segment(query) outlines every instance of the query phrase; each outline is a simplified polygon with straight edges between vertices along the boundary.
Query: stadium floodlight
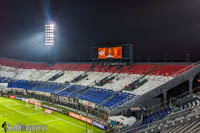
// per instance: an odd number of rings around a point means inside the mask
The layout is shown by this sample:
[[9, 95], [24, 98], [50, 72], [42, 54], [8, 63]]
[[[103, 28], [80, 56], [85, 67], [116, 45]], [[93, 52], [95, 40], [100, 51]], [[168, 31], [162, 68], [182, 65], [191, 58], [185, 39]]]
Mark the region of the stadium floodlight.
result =
[[55, 41], [55, 24], [53, 23], [48, 23], [50, 24], [46, 24], [45, 27], [45, 45], [48, 45], [53, 46]]

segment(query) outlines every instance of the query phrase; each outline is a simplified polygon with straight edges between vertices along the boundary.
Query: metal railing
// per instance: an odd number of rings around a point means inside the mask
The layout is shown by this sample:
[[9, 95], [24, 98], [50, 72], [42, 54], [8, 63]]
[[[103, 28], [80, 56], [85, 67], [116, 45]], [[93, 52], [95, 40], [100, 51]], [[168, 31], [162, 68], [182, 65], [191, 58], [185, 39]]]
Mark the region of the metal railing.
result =
[[[164, 119], [155, 121], [155, 122], [148, 124], [140, 126], [136, 127], [138, 128], [134, 128], [127, 130], [123, 131], [125, 132], [134, 131], [140, 132], [145, 131], [151, 129], [151, 127], [154, 127], [154, 125], [158, 125], [159, 123], [163, 123], [163, 121], [165, 121], [176, 118], [182, 116], [184, 116], [184, 114], [196, 113], [197, 112], [193, 109], [189, 109], [191, 110], [187, 110], [182, 112], [176, 112], [176, 114], [171, 114], [170, 116], [166, 116]], [[158, 106], [162, 104], [157, 104], [159, 105], [155, 105]], [[142, 128], [146, 128], [144, 129], [142, 131]], [[199, 87], [195, 88], [198, 89], [199, 89]], [[200, 114], [200, 112], [197, 113]], [[153, 106], [152, 108], [154, 108]], [[189, 117], [191, 117], [190, 115]]]
[[[183, 68], [171, 75], [169, 76], [173, 77], [177, 77], [178, 74], [182, 72], [183, 73], [187, 71], [191, 71], [192, 69], [197, 67], [200, 66], [200, 60], [198, 61], [193, 63]], [[192, 67], [193, 66], [195, 67]]]

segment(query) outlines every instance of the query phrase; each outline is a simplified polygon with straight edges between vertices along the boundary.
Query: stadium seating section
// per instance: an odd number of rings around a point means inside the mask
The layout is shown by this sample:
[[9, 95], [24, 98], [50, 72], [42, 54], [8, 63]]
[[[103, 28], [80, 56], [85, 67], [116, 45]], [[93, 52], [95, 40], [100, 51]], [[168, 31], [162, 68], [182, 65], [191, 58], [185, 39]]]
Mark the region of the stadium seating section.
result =
[[[164, 108], [151, 113], [152, 114], [146, 115], [144, 116], [143, 121], [140, 126], [137, 126], [137, 128], [132, 128], [125, 132], [130, 133], [136, 132], [141, 133], [151, 133], [155, 132], [170, 133], [176, 133], [181, 132], [181, 133], [185, 132], [194, 131], [191, 133], [198, 133], [199, 130], [196, 130], [200, 124], [199, 119], [200, 118], [195, 116], [200, 116], [199, 112], [200, 106], [200, 101], [199, 96], [195, 95], [191, 96], [192, 95], [187, 95], [189, 96], [185, 98], [191, 99], [189, 100], [183, 104], [179, 105], [172, 105], [174, 106]], [[188, 122], [188, 120], [190, 120], [193, 122]], [[182, 99], [180, 100], [185, 100], [183, 99]]]
[[[93, 66], [92, 64], [55, 64], [51, 66], [46, 66], [45, 64], [41, 63], [26, 62], [6, 59], [4, 58], [0, 58], [0, 82], [5, 82], [9, 83], [8, 87], [23, 88], [29, 90], [31, 89], [50, 93], [54, 93], [60, 95], [72, 97], [77, 97], [84, 100], [99, 104], [102, 104], [107, 107], [114, 108], [122, 105], [131, 100], [138, 95], [142, 95], [167, 82], [182, 73], [192, 68], [194, 66], [186, 65], [168, 65], [146, 64], [136, 64], [132, 66], [127, 65], [125, 66], [114, 66], [106, 65], [102, 66], [101, 64]], [[108, 76], [113, 78], [108, 81], [101, 86], [96, 86], [97, 83], [103, 79], [107, 79]], [[131, 86], [132, 90], [128, 92], [122, 90], [128, 86]], [[79, 80], [79, 79], [72, 83], [77, 77], [80, 78], [80, 75], [87, 75]], [[142, 77], [144, 82], [140, 82], [134, 83]], [[107, 99], [112, 96], [114, 96], [110, 99]], [[105, 102], [105, 100], [109, 100]]]

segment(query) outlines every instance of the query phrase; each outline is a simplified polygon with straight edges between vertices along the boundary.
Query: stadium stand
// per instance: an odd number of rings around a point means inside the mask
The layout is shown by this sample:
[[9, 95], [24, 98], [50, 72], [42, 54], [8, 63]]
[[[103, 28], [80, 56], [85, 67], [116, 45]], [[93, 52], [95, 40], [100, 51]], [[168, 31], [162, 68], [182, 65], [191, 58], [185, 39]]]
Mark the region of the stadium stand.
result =
[[[0, 76], [8, 76], [11, 78], [22, 79], [31, 80], [48, 81], [50, 76], [51, 77], [52, 77], [60, 73], [62, 73], [62, 71], [58, 70], [45, 70], [25, 69], [18, 69], [11, 67], [1, 66], [2, 71]], [[124, 87], [129, 85], [142, 76], [143, 75], [135, 74], [127, 74], [121, 73], [116, 76], [115, 75], [112, 77], [112, 81], [108, 80], [108, 83], [100, 88], [104, 88], [112, 90], [119, 91], [123, 89]], [[147, 92], [145, 91], [151, 90], [160, 85], [165, 83], [174, 77], [158, 76], [160, 77], [153, 75], [148, 75], [146, 76], [148, 80], [145, 84], [147, 84], [145, 86], [141, 86], [139, 91], [138, 93], [138, 89], [134, 90], [133, 93], [137, 95], [141, 95], [145, 93]], [[77, 84], [86, 86], [89, 85], [94, 85], [98, 82], [103, 80], [100, 79], [104, 79], [110, 75], [110, 73], [94, 72], [89, 72], [86, 74], [88, 74], [87, 78], [80, 80]], [[54, 82], [62, 83], [69, 82], [70, 82], [80, 75], [84, 73], [84, 71], [80, 71], [76, 70], [78, 71], [64, 71], [64, 74], [60, 77], [54, 80]], [[154, 66], [147, 70], [150, 70], [156, 66]], [[140, 68], [136, 67], [137, 71]], [[141, 72], [136, 71], [139, 73]], [[132, 69], [133, 70], [134, 66]]]
[[[147, 109], [148, 105], [143, 108], [141, 100], [145, 99], [147, 103], [150, 98], [155, 98], [155, 103], [164, 99], [161, 95], [165, 88], [173, 88], [189, 79], [184, 78], [187, 77], [192, 77], [191, 75], [187, 76], [189, 72], [194, 73], [198, 73], [200, 69], [196, 70], [196, 65], [161, 63], [163, 64], [151, 64], [113, 65], [98, 64], [81, 63], [56, 64], [48, 66], [43, 63], [39, 63], [19, 61], [2, 58], [0, 58], [0, 83], [8, 83], [7, 89], [15, 94], [16, 90], [20, 90], [21, 92], [35, 95], [42, 94], [42, 96], [51, 96], [49, 101], [54, 100], [58, 104], [72, 108], [72, 110], [84, 111], [88, 109], [88, 112], [100, 118], [99, 122], [106, 121], [111, 124], [111, 128], [116, 127], [123, 132], [130, 133], [134, 132], [149, 133], [155, 133], [160, 132], [164, 133], [189, 132], [194, 133], [198, 132], [199, 127], [200, 107], [200, 100], [198, 95], [191, 95], [185, 96], [180, 99], [175, 99], [176, 103], [164, 104], [159, 108]], [[139, 108], [142, 116], [138, 116], [137, 111], [135, 113], [133, 118], [131, 112], [131, 108], [135, 109]], [[176, 83], [170, 86], [174, 80]]]
[[189, 133], [190, 132], [194, 133], [198, 133], [198, 130], [194, 129], [200, 124], [199, 117], [200, 119], [200, 111], [199, 113], [200, 106], [200, 102], [199, 95], [194, 94], [190, 94], [185, 97], [175, 100], [177, 101], [173, 105], [169, 105], [161, 109], [159, 109], [153, 112], [151, 111], [152, 109], [146, 111], [148, 115], [144, 115], [142, 119], [143, 119], [143, 121], [140, 125], [135, 128], [124, 131], [122, 129], [122, 132], [131, 133], [135, 132], [140, 133], [176, 133], [180, 132], [181, 133], [185, 132]]
[[[113, 66], [109, 65], [104, 65], [98, 64], [94, 66], [91, 64], [55, 64], [51, 66], [46, 66], [45, 64], [41, 63], [26, 62], [0, 58], [0, 77], [9, 79], [18, 83], [14, 83], [8, 82], [10, 87], [20, 87], [26, 89], [31, 89], [44, 92], [51, 93], [74, 98], [74, 97], [94, 103], [106, 107], [110, 110], [116, 109], [125, 105], [132, 101], [135, 97], [143, 95], [149, 92], [173, 79], [184, 72], [193, 68], [193, 66], [187, 65], [169, 65], [161, 64], [163, 65], [153, 64], [140, 64], [120, 66], [120, 65]], [[123, 89], [130, 86], [130, 90], [125, 90]], [[97, 86], [99, 82], [102, 85]], [[73, 83], [70, 83], [75, 80], [77, 80]], [[184, 71], [179, 71], [184, 69]]]
[[[116, 92], [109, 90], [99, 88], [95, 88], [93, 87], [88, 91], [87, 92], [80, 95], [79, 91], [85, 88], [84, 86], [76, 85], [72, 85], [63, 87], [63, 84], [59, 83], [45, 82], [39, 82], [23, 80], [9, 80], [5, 78], [1, 77], [0, 80], [2, 82], [8, 82], [8, 88], [21, 88], [29, 90], [34, 90], [51, 93], [56, 92], [56, 94], [64, 96], [68, 96], [75, 97], [78, 95], [78, 98], [84, 100], [85, 100], [99, 104], [100, 103], [107, 98]], [[117, 106], [122, 104], [128, 100], [130, 100], [135, 97], [134, 96], [134, 95], [126, 93], [121, 93], [118, 95], [113, 99], [105, 103], [104, 106], [109, 107], [117, 107]], [[61, 88], [61, 87], [65, 88], [57, 92], [57, 90]], [[75, 93], [74, 94], [74, 95], [71, 94]]]
[[[3, 66], [7, 66], [24, 69], [28, 69], [47, 70], [57, 70], [82, 71], [88, 71], [92, 66], [92, 64], [56, 64], [52, 66], [47, 66], [44, 64], [40, 63], [36, 63], [19, 61], [0, 58], [0, 65]], [[185, 71], [186, 71], [192, 68], [194, 66], [186, 67], [189, 65], [163, 65], [158, 68], [158, 69], [151, 73], [151, 75], [162, 76], [170, 76], [182, 69], [187, 68]], [[121, 73], [138, 74], [143, 75], [150, 71], [158, 65], [149, 65], [143, 64], [145, 65], [134, 65], [134, 66], [130, 68], [130, 66], [125, 66], [117, 72]], [[119, 66], [112, 66], [104, 65], [103, 67], [100, 65], [96, 65], [93, 69], [94, 72], [110, 72], [112, 73], [116, 71], [118, 67]], [[179, 73], [177, 73], [177, 75], [181, 74], [181, 72]]]

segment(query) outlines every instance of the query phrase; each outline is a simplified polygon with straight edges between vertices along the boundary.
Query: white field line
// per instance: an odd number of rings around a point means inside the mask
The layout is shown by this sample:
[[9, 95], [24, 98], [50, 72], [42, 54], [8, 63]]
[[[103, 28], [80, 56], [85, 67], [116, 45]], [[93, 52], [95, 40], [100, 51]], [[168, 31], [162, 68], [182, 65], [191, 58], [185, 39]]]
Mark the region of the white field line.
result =
[[[46, 121], [45, 123], [56, 121], [60, 121], [58, 120], [48, 120], [50, 121]], [[58, 127], [54, 126], [54, 124], [51, 124], [50, 126], [55, 128], [59, 128]], [[36, 124], [39, 124], [44, 123], [42, 122], [40, 123], [34, 123], [30, 125]], [[47, 128], [47, 133], [48, 131], [48, 126]]]
[[26, 106], [23, 104], [21, 104], [14, 101], [12, 101], [9, 99], [3, 99], [5, 100], [0, 100], [0, 101], [5, 102], [5, 101], [8, 102], [16, 103], [13, 105], [7, 105], [9, 106], [2, 105], [4, 106], [19, 113], [25, 115], [30, 115], [37, 114], [41, 114], [41, 112], [39, 113], [25, 113], [10, 107], [15, 106], [19, 106], [17, 105]]
[[88, 130], [88, 133], [92, 133], [93, 131], [92, 130]]
[[23, 115], [31, 115], [40, 114], [44, 112], [39, 112], [35, 113], [37, 112], [31, 113], [26, 113], [20, 111], [13, 108], [11, 107], [14, 106], [21, 106], [19, 105], [23, 106], [25, 105], [20, 104], [16, 104], [14, 105], [4, 106], [6, 107], [17, 112], [22, 114], [23, 113]]
[[33, 113], [29, 113], [23, 114], [27, 116], [30, 115], [42, 114], [43, 112], [34, 113], [36, 112]]
[[3, 106], [9, 109], [19, 113], [23, 115], [26, 115], [24, 113], [20, 111], [10, 107], [6, 106]]
[[[48, 115], [51, 117], [56, 118], [56, 120], [61, 120], [72, 125], [76, 126], [80, 128], [85, 129], [85, 127], [83, 127], [74, 123], [68, 121], [64, 119], [57, 117], [58, 116]], [[23, 115], [34, 115], [37, 113], [33, 113], [25, 114], [22, 112], [10, 107], [6, 106], [4, 106], [19, 113]], [[40, 115], [41, 114], [45, 112], [40, 111]], [[87, 130], [90, 131], [92, 130]]]
[[[40, 122], [28, 124], [26, 125], [37, 125], [42, 123], [46, 123], [44, 124], [56, 121], [61, 121], [57, 119], [58, 120], [53, 120], [45, 121], [41, 122], [43, 121]], [[59, 128], [53, 124], [52, 124], [50, 126], [55, 128]], [[47, 126], [47, 130], [48, 132], [48, 128]]]
[[16, 102], [12, 101], [11, 101], [8, 99], [3, 99], [5, 100], [0, 100], [0, 101], [4, 101], [5, 103], [5, 101], [15, 103], [14, 105], [8, 105], [9, 106], [2, 105], [5, 107], [9, 109], [19, 113], [23, 115], [29, 115], [34, 113], [30, 113], [26, 114], [20, 111], [13, 108], [11, 108], [11, 106], [15, 106], [15, 105], [18, 106], [16, 105], [21, 105], [25, 106], [22, 104], [20, 104]]
[[[85, 127], [81, 126], [66, 120], [58, 117], [56, 116], [50, 115], [48, 116], [58, 119], [56, 120], [61, 120], [72, 125], [76, 126], [80, 128], [85, 129]], [[90, 132], [92, 132], [92, 130], [87, 130]], [[45, 112], [40, 112], [43, 113]]]
[[22, 105], [20, 104], [15, 104], [13, 105], [9, 105], [5, 107], [7, 107], [18, 106]]
[[64, 119], [60, 118], [56, 116], [50, 115], [50, 116], [58, 119], [61, 120], [65, 121], [65, 122], [78, 127], [84, 129], [86, 128], [84, 127], [83, 127], [74, 123], [68, 121]]
[[26, 104], [19, 103], [14, 101], [10, 99], [7, 100], [9, 101], [16, 104], [24, 105]]
[[60, 121], [58, 119], [54, 119], [54, 120], [43, 121], [34, 123], [28, 124], [26, 125], [35, 125], [43, 123], [47, 123], [56, 121]]
[[[48, 116], [53, 117], [57, 119], [57, 120], [61, 120], [72, 125], [76, 126], [80, 128], [85, 129], [85, 127], [79, 125], [68, 121], [64, 119], [58, 117], [56, 116], [50, 115]], [[23, 115], [27, 115], [22, 112], [10, 107], [6, 106], [4, 106], [19, 113]], [[5, 99], [7, 100], [3, 99], [5, 100], [0, 100], [1, 101], [7, 101], [15, 103], [22, 105], [24, 105], [24, 106], [26, 105], [22, 104], [12, 101], [9, 100], [11, 99]], [[33, 115], [37, 113], [28, 113], [30, 114], [26, 114], [29, 115]], [[39, 111], [42, 113], [43, 113], [45, 112]], [[87, 131], [92, 131], [90, 130], [89, 130]]]
[[39, 112], [29, 113], [25, 113], [10, 107], [11, 106], [4, 106], [6, 107], [17, 112], [26, 116], [30, 115], [41, 114], [44, 112]]
[[[56, 116], [50, 115], [48, 116], [58, 119], [56, 120], [61, 120], [72, 125], [76, 126], [80, 128], [85, 129], [85, 127], [79, 125], [66, 120], [58, 117]], [[42, 113], [45, 113], [41, 111], [39, 111]], [[91, 133], [91, 130], [87, 130], [90, 131]], [[33, 115], [34, 115], [34, 114], [33, 113]]]
[[16, 104], [25, 105], [14, 101], [10, 99], [2, 99], [4, 100], [0, 100], [0, 102], [6, 102], [4, 101], [9, 102], [11, 102]]

